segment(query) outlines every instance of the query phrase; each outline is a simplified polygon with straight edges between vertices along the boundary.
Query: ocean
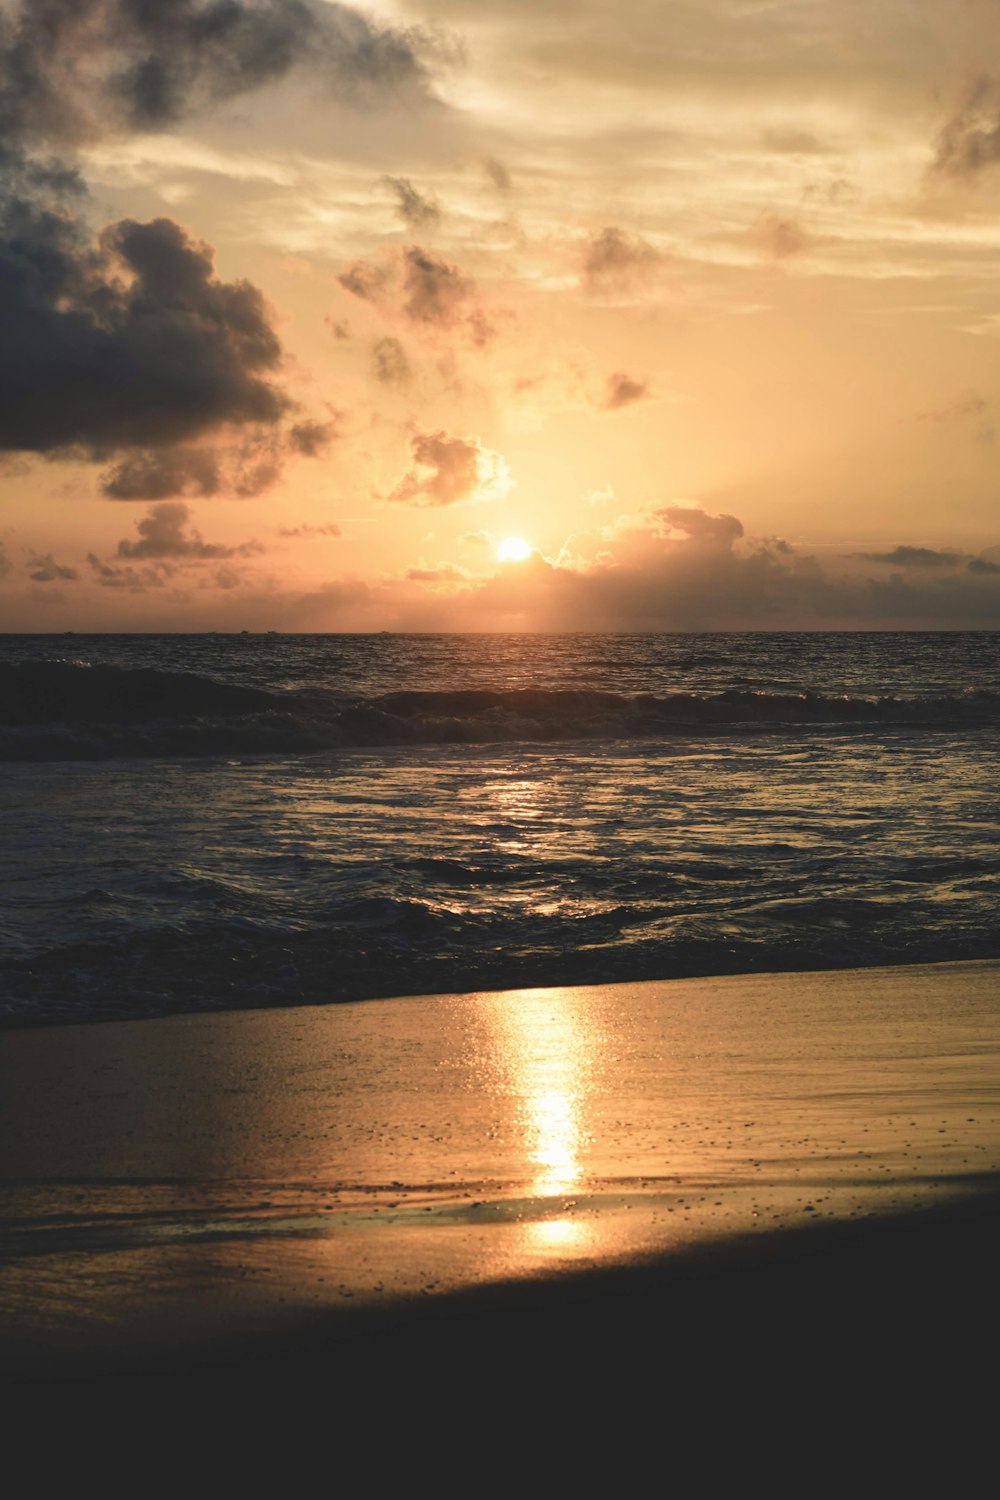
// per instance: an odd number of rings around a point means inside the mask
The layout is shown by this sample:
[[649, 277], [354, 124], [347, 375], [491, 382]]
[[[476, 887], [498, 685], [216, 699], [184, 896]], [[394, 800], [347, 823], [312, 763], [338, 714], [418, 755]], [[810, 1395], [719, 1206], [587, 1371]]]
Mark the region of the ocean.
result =
[[0, 637], [0, 1020], [21, 1025], [574, 983], [1000, 957], [1000, 633], [483, 635], [9, 635]]

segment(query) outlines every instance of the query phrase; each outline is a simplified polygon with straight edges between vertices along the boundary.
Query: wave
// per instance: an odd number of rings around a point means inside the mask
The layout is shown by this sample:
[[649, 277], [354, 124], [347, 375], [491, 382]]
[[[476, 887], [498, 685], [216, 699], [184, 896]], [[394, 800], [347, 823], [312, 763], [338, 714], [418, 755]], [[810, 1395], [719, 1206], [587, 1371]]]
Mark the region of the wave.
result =
[[892, 726], [935, 729], [1000, 723], [1000, 693], [984, 689], [933, 697], [823, 695], [808, 690], [777, 692], [740, 687], [713, 693], [623, 694], [581, 688], [410, 690], [352, 699], [319, 689], [266, 690], [188, 673], [91, 665], [67, 660], [0, 664], [0, 759], [8, 761], [243, 754], [292, 754], [336, 748], [662, 738], [693, 733], [731, 733], [814, 727], [873, 728]]

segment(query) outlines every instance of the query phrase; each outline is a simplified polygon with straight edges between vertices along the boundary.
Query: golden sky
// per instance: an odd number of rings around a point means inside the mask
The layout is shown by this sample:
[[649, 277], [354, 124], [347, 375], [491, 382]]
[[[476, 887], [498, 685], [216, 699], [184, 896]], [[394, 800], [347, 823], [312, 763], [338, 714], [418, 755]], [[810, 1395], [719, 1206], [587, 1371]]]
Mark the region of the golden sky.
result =
[[[0, 0], [0, 629], [710, 629], [1000, 626], [1000, 61], [1000, 3], [990, 0], [387, 0], [360, 7], [301, 0]], [[532, 553], [498, 562], [499, 544], [514, 536]]]

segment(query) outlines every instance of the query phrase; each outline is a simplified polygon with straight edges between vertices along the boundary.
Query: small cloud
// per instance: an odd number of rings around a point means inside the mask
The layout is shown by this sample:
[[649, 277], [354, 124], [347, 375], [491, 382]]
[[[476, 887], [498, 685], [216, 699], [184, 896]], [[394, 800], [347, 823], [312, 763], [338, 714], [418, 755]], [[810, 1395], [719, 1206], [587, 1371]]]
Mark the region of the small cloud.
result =
[[341, 286], [352, 295], [364, 301], [377, 302], [384, 288], [388, 274], [385, 268], [376, 266], [369, 262], [358, 261], [345, 272], [339, 275], [337, 279]]
[[404, 348], [399, 339], [391, 336], [387, 336], [378, 340], [372, 347], [373, 371], [376, 380], [381, 384], [403, 386], [409, 383], [412, 378], [412, 370]]
[[121, 566], [105, 563], [93, 553], [88, 553], [87, 560], [93, 571], [100, 586], [132, 592], [143, 592], [149, 589], [164, 587], [165, 579], [172, 571], [165, 563], [138, 569], [129, 565]]
[[467, 531], [461, 535], [460, 541], [471, 546], [492, 548], [495, 544], [495, 539], [492, 534], [484, 530]]
[[959, 554], [914, 546], [900, 545], [888, 552], [861, 553], [855, 555], [871, 562], [905, 568], [942, 568], [955, 566], [960, 560]]
[[622, 372], [614, 372], [608, 379], [606, 391], [601, 404], [604, 410], [617, 410], [648, 398], [651, 394], [648, 379], [637, 380]]
[[331, 523], [321, 526], [316, 526], [305, 524], [292, 528], [279, 528], [277, 534], [282, 537], [289, 538], [338, 537], [342, 535], [341, 528], [335, 523]]
[[493, 185], [499, 192], [506, 193], [510, 192], [512, 188], [512, 180], [511, 175], [507, 167], [495, 157], [486, 156], [482, 163], [485, 174]]
[[745, 533], [742, 524], [736, 517], [726, 514], [712, 516], [699, 507], [673, 505], [657, 509], [654, 514], [668, 525], [672, 530], [681, 532], [692, 541], [728, 548]]
[[466, 582], [468, 576], [462, 569], [450, 564], [439, 564], [433, 567], [422, 566], [407, 568], [403, 576], [406, 580], [425, 584], [454, 583]]
[[418, 506], [438, 507], [475, 500], [490, 500], [508, 493], [514, 484], [507, 464], [502, 455], [481, 445], [478, 439], [452, 438], [439, 431], [431, 434], [418, 434], [410, 441], [414, 464], [387, 498], [391, 501]]
[[777, 260], [783, 260], [800, 254], [808, 248], [811, 242], [810, 238], [797, 220], [775, 214], [765, 214], [758, 218], [749, 231], [749, 239], [763, 252]]
[[311, 458], [322, 456], [336, 435], [337, 422], [333, 420], [323, 422], [316, 420], [305, 420], [290, 427], [287, 436], [288, 447], [294, 452], [302, 456]]
[[43, 555], [31, 555], [28, 559], [29, 575], [32, 581], [39, 583], [48, 583], [62, 581], [78, 581], [79, 573], [75, 568], [58, 564], [51, 553]]
[[610, 225], [585, 243], [583, 259], [583, 277], [585, 286], [592, 292], [629, 289], [647, 280], [662, 258], [659, 252], [641, 238], [627, 234], [619, 228]]
[[971, 179], [1000, 160], [1000, 91], [995, 80], [987, 75], [982, 75], [971, 84], [963, 101], [942, 127], [937, 138], [931, 172], [956, 179]]
[[809, 131], [792, 126], [780, 126], [767, 129], [762, 133], [761, 141], [766, 150], [779, 154], [798, 155], [809, 155], [826, 154], [829, 148], [813, 134]]
[[137, 523], [139, 541], [124, 539], [118, 543], [117, 556], [132, 560], [212, 560], [251, 555], [263, 551], [262, 545], [254, 541], [233, 547], [204, 542], [199, 532], [193, 528], [187, 529], [191, 514], [190, 508], [181, 501], [166, 501], [150, 507], [147, 517]]
[[339, 341], [343, 341], [347, 340], [351, 337], [349, 324], [344, 320], [337, 320], [328, 315], [324, 319], [324, 324], [335, 339]]
[[989, 575], [1000, 575], [1000, 564], [981, 557], [971, 559], [968, 563], [968, 571], [974, 574], [982, 576]]
[[396, 199], [396, 210], [402, 220], [412, 228], [427, 228], [435, 226], [441, 221], [441, 211], [439, 205], [433, 200], [420, 193], [407, 178], [387, 176], [382, 177], [382, 182], [391, 189]]

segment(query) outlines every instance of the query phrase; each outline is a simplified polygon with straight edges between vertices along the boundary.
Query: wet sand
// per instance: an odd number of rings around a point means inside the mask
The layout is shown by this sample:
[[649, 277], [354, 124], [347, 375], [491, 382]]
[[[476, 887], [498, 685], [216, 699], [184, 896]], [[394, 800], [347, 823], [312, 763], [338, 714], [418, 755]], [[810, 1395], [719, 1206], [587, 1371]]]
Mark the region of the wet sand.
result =
[[343, 1412], [376, 1387], [382, 1400], [473, 1403], [475, 1390], [533, 1392], [533, 1400], [645, 1403], [654, 1391], [703, 1429], [713, 1402], [761, 1413], [772, 1398], [805, 1410], [807, 1391], [828, 1401], [877, 1388], [899, 1410], [931, 1391], [948, 1400], [973, 1373], [970, 1349], [995, 1337], [1000, 1153], [1000, 963], [979, 963], [507, 992], [8, 1033], [0, 1062], [5, 1214], [0, 1322], [6, 1391], [147, 1404], [177, 1398], [303, 1407], [330, 1400]]

